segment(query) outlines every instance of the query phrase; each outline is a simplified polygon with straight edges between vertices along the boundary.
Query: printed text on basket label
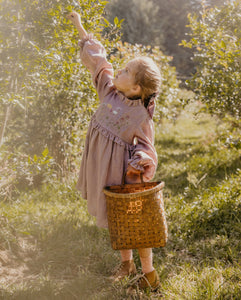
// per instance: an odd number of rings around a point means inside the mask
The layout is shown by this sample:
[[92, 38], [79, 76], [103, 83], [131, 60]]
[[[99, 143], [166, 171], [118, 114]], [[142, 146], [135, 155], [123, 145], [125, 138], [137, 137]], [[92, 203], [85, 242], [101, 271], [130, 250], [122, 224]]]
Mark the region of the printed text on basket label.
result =
[[142, 201], [138, 200], [136, 201], [132, 201], [130, 202], [128, 207], [127, 214], [137, 214], [141, 212], [142, 210]]

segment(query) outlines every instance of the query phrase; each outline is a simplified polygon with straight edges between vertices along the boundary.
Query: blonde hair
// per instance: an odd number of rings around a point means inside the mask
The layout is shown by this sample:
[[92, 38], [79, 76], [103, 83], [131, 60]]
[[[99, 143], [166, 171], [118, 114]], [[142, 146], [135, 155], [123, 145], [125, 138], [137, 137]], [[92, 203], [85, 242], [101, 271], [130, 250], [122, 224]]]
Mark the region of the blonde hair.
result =
[[150, 99], [153, 95], [158, 94], [160, 88], [161, 82], [161, 75], [159, 69], [155, 63], [151, 58], [143, 56], [136, 58], [132, 60], [135, 64], [136, 65], [135, 76], [135, 83], [141, 86], [141, 97], [145, 107], [147, 107]]

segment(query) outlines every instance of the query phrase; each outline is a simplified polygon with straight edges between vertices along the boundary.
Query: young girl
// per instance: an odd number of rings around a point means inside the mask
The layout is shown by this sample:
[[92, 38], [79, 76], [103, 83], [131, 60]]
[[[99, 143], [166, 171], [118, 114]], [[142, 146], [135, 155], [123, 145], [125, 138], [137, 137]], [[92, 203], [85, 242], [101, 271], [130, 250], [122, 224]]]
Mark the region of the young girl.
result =
[[[126, 183], [140, 182], [140, 172], [142, 172], [144, 181], [148, 181], [153, 178], [157, 164], [157, 156], [154, 146], [154, 127], [152, 118], [154, 110], [154, 99], [158, 92], [161, 78], [159, 70], [153, 61], [146, 57], [139, 57], [128, 62], [125, 68], [118, 71], [115, 78], [111, 64], [107, 62], [105, 50], [101, 44], [85, 31], [81, 24], [79, 13], [73, 12], [67, 16], [77, 28], [81, 39], [80, 46], [80, 55], [83, 63], [91, 72], [94, 84], [97, 90], [100, 102], [99, 107], [93, 116], [87, 134], [77, 187], [82, 193], [83, 198], [87, 200], [89, 213], [96, 217], [97, 226], [108, 228], [105, 196], [103, 192], [103, 187], [111, 185], [119, 185], [122, 180], [122, 173], [126, 172]], [[159, 286], [159, 277], [152, 263], [152, 248], [138, 249], [141, 261], [143, 276], [135, 285], [142, 289], [147, 287], [155, 289]], [[137, 274], [133, 258], [132, 250], [120, 250], [121, 258], [121, 266], [112, 277], [115, 282], [129, 275]]]

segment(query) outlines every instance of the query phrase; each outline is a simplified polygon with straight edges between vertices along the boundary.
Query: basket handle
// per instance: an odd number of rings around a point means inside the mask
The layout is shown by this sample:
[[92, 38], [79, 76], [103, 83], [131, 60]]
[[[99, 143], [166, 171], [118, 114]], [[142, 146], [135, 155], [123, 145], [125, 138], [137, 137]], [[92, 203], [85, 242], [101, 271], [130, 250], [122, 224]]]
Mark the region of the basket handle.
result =
[[[127, 172], [128, 171], [124, 172], [123, 173], [122, 180], [122, 184], [120, 185], [124, 185], [125, 183], [125, 179]], [[143, 172], [140, 172], [140, 175], [141, 183], [144, 183], [143, 176]]]

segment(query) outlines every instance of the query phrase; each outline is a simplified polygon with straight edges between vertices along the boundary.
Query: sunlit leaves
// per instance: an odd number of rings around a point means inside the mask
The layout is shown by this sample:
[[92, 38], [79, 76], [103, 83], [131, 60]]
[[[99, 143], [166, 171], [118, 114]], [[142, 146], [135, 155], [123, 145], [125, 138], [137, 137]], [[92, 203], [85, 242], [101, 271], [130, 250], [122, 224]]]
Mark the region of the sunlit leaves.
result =
[[[0, 58], [1, 85], [0, 90], [0, 123], [1, 127], [6, 123], [4, 134], [4, 146], [11, 156], [7, 157], [7, 164], [6, 169], [0, 171], [0, 176], [6, 178], [6, 190], [12, 190], [21, 178], [29, 178], [30, 183], [36, 171], [41, 173], [42, 179], [49, 177], [48, 168], [41, 167], [43, 161], [38, 159], [44, 156], [44, 161], [59, 172], [73, 172], [79, 165], [80, 155], [86, 131], [86, 127], [97, 104], [97, 96], [93, 86], [90, 74], [81, 64], [78, 51], [78, 34], [73, 25], [67, 20], [66, 15], [69, 11], [76, 10], [81, 13], [83, 24], [87, 30], [102, 38], [99, 32], [106, 24], [102, 16], [105, 4], [94, 1], [64, 1], [58, 0], [50, 1], [2, 1], [0, 10], [1, 14], [0, 24], [2, 29], [1, 33]], [[113, 47], [117, 36], [111, 28], [107, 34], [111, 34], [111, 38], [105, 46], [108, 52]], [[49, 156], [53, 157], [56, 162], [52, 164], [47, 158]], [[76, 157], [78, 160], [75, 165]], [[17, 167], [19, 172], [15, 171]], [[7, 107], [11, 106], [11, 110]]]
[[[81, 136], [80, 131], [85, 127], [96, 104], [96, 95], [91, 82], [91, 78], [85, 68], [81, 67], [78, 51], [78, 34], [74, 27], [66, 18], [67, 12], [75, 10], [81, 13], [83, 25], [93, 33], [99, 32], [105, 23], [102, 17], [105, 3], [99, 3], [95, 1], [40, 1], [34, 1], [24, 0], [20, 2], [9, 2], [5, 1], [1, 7], [1, 24], [3, 29], [1, 39], [1, 73], [3, 80], [0, 92], [2, 96], [1, 104], [3, 108], [10, 102], [26, 109], [22, 112], [16, 107], [12, 112], [12, 118], [16, 120], [14, 124], [8, 124], [6, 134], [6, 141], [13, 144], [14, 148], [24, 143], [28, 153], [40, 153], [47, 142], [51, 153], [66, 153], [68, 146], [73, 144], [73, 136]], [[15, 136], [15, 132], [20, 130], [26, 132], [17, 142]], [[114, 35], [106, 48], [113, 47]], [[88, 106], [87, 112], [82, 108]], [[72, 130], [79, 133], [72, 134]], [[59, 156], [59, 163], [63, 163]], [[80, 142], [77, 138], [76, 142]]]
[[192, 31], [190, 35], [191, 37], [190, 42], [184, 41], [182, 44], [186, 47], [196, 49], [194, 60], [197, 62], [197, 71], [190, 83], [197, 93], [197, 98], [203, 101], [211, 113], [223, 116], [228, 113], [237, 119], [241, 117], [241, 106], [240, 102], [241, 92], [241, 36], [240, 32], [241, 22], [240, 16], [241, 12], [241, 0], [226, 3], [223, 7], [208, 10], [204, 9], [201, 20], [196, 16], [189, 15], [190, 27]]

